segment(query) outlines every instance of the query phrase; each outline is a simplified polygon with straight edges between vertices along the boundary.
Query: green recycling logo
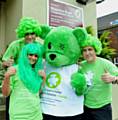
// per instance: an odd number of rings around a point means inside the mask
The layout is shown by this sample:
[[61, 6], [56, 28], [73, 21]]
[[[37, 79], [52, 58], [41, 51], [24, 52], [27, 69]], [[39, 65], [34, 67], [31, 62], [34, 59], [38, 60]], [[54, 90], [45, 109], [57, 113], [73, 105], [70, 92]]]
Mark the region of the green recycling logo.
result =
[[55, 72], [51, 72], [47, 77], [46, 81], [46, 85], [50, 88], [56, 88], [61, 82], [61, 77], [59, 73]]

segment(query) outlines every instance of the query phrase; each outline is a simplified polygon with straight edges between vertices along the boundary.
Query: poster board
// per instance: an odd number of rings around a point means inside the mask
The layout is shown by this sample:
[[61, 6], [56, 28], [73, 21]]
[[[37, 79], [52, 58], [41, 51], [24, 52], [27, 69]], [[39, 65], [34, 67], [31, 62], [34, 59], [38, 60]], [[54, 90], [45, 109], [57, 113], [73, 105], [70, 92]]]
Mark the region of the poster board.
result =
[[67, 26], [72, 28], [80, 26], [81, 27], [85, 26], [84, 25], [84, 20], [83, 15], [84, 17], [83, 12], [83, 8], [78, 7], [65, 2], [64, 2], [57, 0], [48, 0], [47, 7], [48, 7], [47, 12], [47, 21], [48, 25], [53, 26]]

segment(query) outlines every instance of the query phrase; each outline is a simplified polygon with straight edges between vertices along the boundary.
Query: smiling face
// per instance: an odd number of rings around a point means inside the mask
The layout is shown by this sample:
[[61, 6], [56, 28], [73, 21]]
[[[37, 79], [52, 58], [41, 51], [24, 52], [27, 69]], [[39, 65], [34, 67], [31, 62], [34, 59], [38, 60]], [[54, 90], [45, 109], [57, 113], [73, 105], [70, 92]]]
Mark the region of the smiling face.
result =
[[57, 27], [59, 28], [54, 28], [47, 36], [45, 40], [45, 43], [44, 43], [46, 51], [46, 59], [51, 65], [58, 66], [62, 66], [71, 64], [76, 63], [77, 59], [78, 60], [80, 53], [80, 49], [76, 39], [72, 32], [72, 30], [64, 27]]
[[84, 47], [83, 50], [83, 56], [85, 60], [88, 60], [86, 61], [90, 63], [95, 61], [96, 59], [96, 53], [93, 47], [87, 46], [88, 47]]
[[36, 37], [35, 33], [26, 33], [25, 36], [25, 42], [28, 43], [32, 43], [36, 38]]
[[31, 65], [33, 65], [37, 62], [38, 56], [39, 55], [33, 54], [28, 54], [28, 58]]

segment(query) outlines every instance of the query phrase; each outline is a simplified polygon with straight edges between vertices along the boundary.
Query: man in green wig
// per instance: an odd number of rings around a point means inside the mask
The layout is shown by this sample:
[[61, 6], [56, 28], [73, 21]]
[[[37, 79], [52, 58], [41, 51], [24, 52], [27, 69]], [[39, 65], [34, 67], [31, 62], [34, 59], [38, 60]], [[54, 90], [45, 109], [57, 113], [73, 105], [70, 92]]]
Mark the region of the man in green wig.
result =
[[40, 100], [39, 96], [39, 92], [43, 84], [42, 84], [44, 79], [45, 82], [46, 77], [44, 72], [43, 71], [42, 57], [43, 53], [42, 45], [41, 45], [34, 43], [30, 43], [23, 47], [23, 48], [20, 55], [18, 65], [10, 67], [6, 73], [5, 74], [4, 80], [2, 86], [2, 92], [4, 96], [9, 96], [10, 94], [10, 106], [9, 108], [10, 120], [42, 120], [42, 115], [40, 105], [39, 99]]
[[37, 42], [36, 37], [38, 37], [41, 33], [41, 29], [39, 23], [35, 20], [31, 18], [27, 17], [21, 19], [19, 24], [16, 30], [16, 35], [17, 33], [18, 40], [12, 42], [7, 49], [4, 55], [3, 56], [2, 60], [6, 62], [3, 62], [4, 67], [5, 66], [9, 66], [14, 63], [17, 64], [18, 62], [19, 54], [21, 50], [24, 45], [32, 42], [36, 42], [37, 44], [38, 40]]
[[88, 35], [88, 38], [80, 42], [81, 49], [83, 56], [85, 60], [81, 64], [81, 69], [78, 71], [85, 74], [87, 82], [88, 87], [85, 93], [85, 103], [84, 101], [85, 108], [84, 106], [83, 120], [112, 120], [112, 110], [111, 106], [112, 98], [112, 82], [118, 80], [118, 68], [111, 62], [103, 58], [97, 57], [97, 55], [99, 55], [102, 49], [102, 47], [101, 43], [98, 38], [96, 38], [90, 35]]

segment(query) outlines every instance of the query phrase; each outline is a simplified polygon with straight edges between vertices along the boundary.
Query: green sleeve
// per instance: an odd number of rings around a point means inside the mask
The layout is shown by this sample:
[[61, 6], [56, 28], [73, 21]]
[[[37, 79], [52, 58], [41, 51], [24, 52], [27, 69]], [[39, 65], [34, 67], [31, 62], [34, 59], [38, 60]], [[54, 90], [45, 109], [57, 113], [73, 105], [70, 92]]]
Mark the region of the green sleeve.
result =
[[105, 65], [106, 70], [112, 75], [117, 76], [118, 76], [118, 67], [113, 64], [112, 62], [108, 61], [107, 61]]
[[16, 48], [14, 47], [16, 47], [14, 43], [14, 42], [10, 44], [2, 58], [3, 61], [6, 61], [10, 59], [11, 57], [14, 58], [16, 57], [16, 52], [15, 54]]

